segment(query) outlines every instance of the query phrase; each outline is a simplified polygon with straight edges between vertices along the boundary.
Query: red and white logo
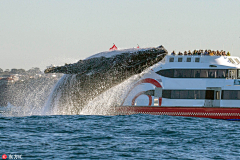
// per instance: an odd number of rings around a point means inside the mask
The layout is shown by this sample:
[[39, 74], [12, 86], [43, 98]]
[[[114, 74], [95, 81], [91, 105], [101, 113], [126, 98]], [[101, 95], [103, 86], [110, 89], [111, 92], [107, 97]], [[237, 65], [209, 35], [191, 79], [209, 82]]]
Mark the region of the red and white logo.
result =
[[2, 157], [2, 159], [7, 159], [7, 155], [5, 154], [3, 154]]

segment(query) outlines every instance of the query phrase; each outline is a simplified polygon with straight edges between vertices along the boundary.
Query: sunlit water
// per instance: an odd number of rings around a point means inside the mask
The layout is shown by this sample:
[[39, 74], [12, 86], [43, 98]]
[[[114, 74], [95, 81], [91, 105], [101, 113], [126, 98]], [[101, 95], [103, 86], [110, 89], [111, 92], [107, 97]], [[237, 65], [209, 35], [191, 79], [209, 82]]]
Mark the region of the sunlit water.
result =
[[174, 117], [168, 116], [141, 115], [119, 116], [69, 115], [62, 115], [58, 116], [55, 115], [51, 116], [38, 116], [16, 117], [0, 117], [0, 140], [1, 144], [0, 153], [8, 155], [22, 155], [22, 159], [185, 159], [239, 159], [240, 155], [240, 140], [239, 136], [240, 130], [240, 122], [199, 118]]

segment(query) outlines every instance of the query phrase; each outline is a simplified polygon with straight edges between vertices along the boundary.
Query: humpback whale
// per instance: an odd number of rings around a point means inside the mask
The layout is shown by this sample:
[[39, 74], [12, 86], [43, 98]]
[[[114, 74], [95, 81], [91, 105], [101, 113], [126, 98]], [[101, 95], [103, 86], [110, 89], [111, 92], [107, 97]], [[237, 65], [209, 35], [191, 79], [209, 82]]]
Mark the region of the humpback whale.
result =
[[66, 64], [62, 66], [53, 67], [49, 68], [44, 71], [46, 73], [63, 73], [65, 74], [55, 87], [53, 92], [51, 106], [52, 106], [51, 110], [54, 109], [54, 99], [58, 99], [57, 110], [66, 110], [64, 107], [67, 107], [68, 113], [73, 114], [79, 113], [84, 105], [103, 92], [120, 83], [132, 76], [140, 73], [144, 70], [162, 60], [168, 52], [162, 45], [161, 46], [148, 48], [139, 48], [119, 50], [98, 53], [83, 60], [80, 60], [76, 63], [70, 64]]

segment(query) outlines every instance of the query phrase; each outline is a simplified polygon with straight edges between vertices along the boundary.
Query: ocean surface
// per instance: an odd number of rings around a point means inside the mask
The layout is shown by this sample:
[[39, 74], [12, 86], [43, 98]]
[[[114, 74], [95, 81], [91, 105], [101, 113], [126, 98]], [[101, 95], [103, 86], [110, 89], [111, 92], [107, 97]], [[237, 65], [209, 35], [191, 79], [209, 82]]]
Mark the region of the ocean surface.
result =
[[140, 115], [110, 116], [78, 115], [63, 115], [41, 116], [26, 116], [20, 117], [0, 115], [0, 152], [1, 156], [5, 154], [12, 159], [16, 154], [18, 159], [99, 159], [180, 159], [184, 160], [191, 159], [225, 159], [229, 160], [240, 159], [240, 123], [236, 121], [217, 120], [212, 119], [150, 115]]

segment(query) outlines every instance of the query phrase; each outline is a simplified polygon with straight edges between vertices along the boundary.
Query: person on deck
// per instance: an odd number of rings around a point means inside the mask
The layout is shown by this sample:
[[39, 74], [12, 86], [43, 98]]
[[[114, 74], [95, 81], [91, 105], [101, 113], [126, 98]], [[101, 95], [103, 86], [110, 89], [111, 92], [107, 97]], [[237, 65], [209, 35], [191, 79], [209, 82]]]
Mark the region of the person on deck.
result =
[[170, 54], [172, 55], [176, 55], [175, 51], [174, 51]]
[[216, 52], [217, 51], [213, 51], [213, 55], [216, 56], [217, 55]]
[[212, 51], [210, 51], [209, 55], [212, 56], [214, 56], [214, 52]]
[[205, 50], [204, 55], [209, 55], [207, 50]]
[[192, 54], [192, 55], [196, 55], [196, 50], [194, 50]]
[[178, 54], [179, 55], [183, 55], [180, 51]]
[[211, 50], [208, 50], [208, 55], [212, 54], [211, 53]]
[[188, 55], [192, 55], [191, 51], [189, 49], [188, 54]]
[[226, 56], [226, 51], [223, 51], [223, 54], [221, 55]]

